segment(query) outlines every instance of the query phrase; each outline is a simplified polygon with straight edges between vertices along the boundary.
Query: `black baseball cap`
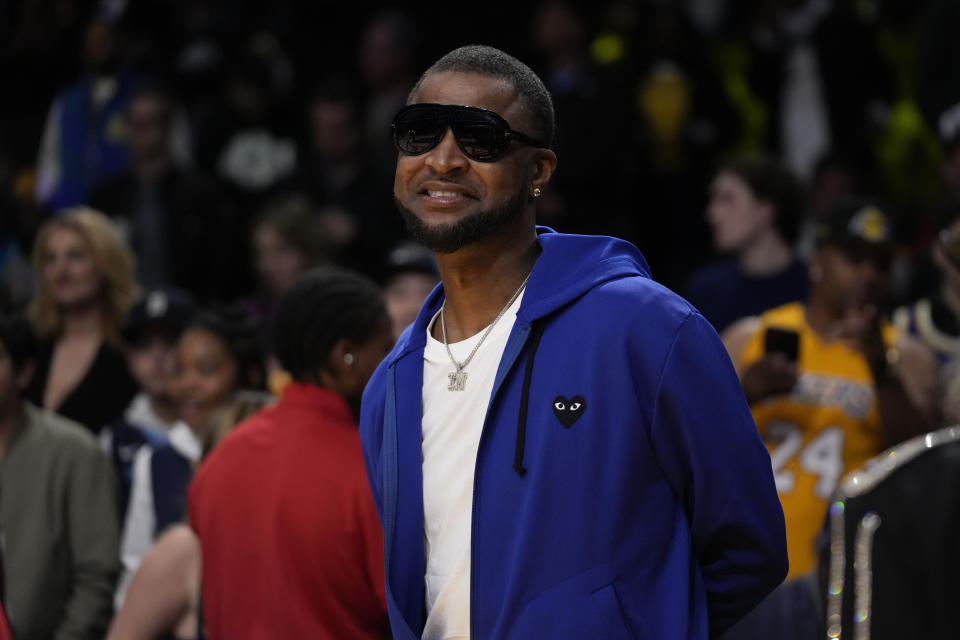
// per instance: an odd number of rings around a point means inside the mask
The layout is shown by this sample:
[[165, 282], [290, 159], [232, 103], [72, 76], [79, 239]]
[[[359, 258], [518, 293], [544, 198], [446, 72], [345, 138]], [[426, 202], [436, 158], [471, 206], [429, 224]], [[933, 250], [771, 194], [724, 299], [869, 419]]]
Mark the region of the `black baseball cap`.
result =
[[874, 246], [878, 248], [891, 249], [893, 242], [893, 222], [882, 206], [871, 200], [851, 200], [839, 204], [826, 212], [815, 223], [815, 240], [818, 247], [827, 244], [845, 244]]
[[386, 260], [386, 279], [389, 280], [404, 273], [421, 273], [438, 277], [438, 269], [432, 253], [425, 246], [409, 241], [404, 241], [395, 246], [388, 254]]
[[156, 288], [147, 291], [134, 305], [128, 314], [126, 323], [123, 330], [123, 337], [130, 344], [135, 344], [154, 334], [162, 334], [176, 340], [196, 311], [195, 301], [189, 293], [175, 288]]

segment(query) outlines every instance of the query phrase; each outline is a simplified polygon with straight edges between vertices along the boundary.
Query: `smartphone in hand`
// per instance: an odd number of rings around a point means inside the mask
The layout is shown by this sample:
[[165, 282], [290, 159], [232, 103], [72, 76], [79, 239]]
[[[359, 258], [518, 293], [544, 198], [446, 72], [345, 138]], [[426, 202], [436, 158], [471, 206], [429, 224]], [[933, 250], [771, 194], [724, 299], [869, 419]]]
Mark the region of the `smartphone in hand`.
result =
[[799, 354], [799, 336], [798, 332], [792, 330], [775, 327], [770, 327], [766, 329], [764, 337], [764, 354], [777, 353], [782, 353], [790, 362], [796, 362]]

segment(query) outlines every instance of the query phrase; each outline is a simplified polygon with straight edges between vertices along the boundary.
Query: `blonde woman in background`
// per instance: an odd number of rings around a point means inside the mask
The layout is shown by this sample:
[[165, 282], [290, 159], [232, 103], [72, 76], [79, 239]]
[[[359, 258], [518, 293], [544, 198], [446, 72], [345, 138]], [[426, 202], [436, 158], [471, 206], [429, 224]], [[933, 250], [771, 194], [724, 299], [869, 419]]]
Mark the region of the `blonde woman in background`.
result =
[[36, 360], [36, 372], [24, 396], [36, 405], [53, 411], [82, 424], [95, 433], [122, 413], [137, 391], [121, 349], [120, 333], [128, 310], [137, 296], [138, 288], [134, 278], [134, 257], [129, 247], [106, 216], [89, 208], [68, 209], [42, 226], [34, 244], [32, 262], [38, 286], [29, 307], [30, 323], [40, 342]]

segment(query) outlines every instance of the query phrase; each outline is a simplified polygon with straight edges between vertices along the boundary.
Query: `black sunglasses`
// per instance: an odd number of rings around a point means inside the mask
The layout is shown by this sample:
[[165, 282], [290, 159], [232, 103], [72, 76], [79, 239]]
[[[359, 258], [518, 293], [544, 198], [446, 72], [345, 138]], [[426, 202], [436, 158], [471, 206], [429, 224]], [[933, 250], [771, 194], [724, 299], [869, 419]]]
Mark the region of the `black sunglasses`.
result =
[[407, 155], [418, 155], [428, 152], [439, 144], [449, 127], [452, 131], [459, 147], [469, 158], [481, 162], [493, 162], [507, 151], [512, 141], [535, 147], [547, 147], [544, 143], [511, 129], [507, 121], [493, 111], [476, 107], [423, 103], [409, 105], [400, 110], [395, 116], [391, 126], [395, 145], [400, 152]]

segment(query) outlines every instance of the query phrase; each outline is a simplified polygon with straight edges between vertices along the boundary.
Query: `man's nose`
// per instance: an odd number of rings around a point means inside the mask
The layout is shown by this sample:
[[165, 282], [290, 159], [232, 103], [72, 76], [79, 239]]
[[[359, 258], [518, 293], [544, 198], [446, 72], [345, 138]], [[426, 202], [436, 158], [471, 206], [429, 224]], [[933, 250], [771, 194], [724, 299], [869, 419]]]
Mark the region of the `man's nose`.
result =
[[438, 173], [447, 173], [466, 169], [470, 162], [458, 145], [452, 129], [448, 126], [438, 144], [428, 152], [424, 162]]

